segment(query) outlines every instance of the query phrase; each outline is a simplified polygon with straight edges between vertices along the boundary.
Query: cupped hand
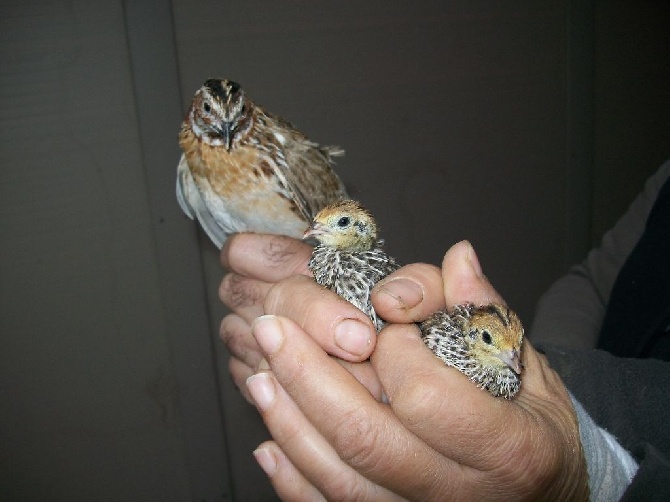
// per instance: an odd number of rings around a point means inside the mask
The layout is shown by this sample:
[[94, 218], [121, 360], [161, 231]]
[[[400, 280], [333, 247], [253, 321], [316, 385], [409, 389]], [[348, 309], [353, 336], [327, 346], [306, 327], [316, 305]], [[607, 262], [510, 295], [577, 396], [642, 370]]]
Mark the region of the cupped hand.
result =
[[[315, 340], [323, 349], [336, 358], [375, 393], [381, 395], [379, 384], [366, 362], [376, 343], [376, 332], [371, 322], [360, 310], [314, 282], [307, 266], [311, 253], [312, 247], [300, 241], [284, 236], [245, 233], [234, 235], [228, 238], [221, 254], [222, 265], [228, 271], [219, 288], [219, 298], [232, 312], [221, 321], [219, 333], [222, 340], [230, 351], [229, 370], [234, 381], [245, 397], [250, 400], [245, 384], [247, 378], [256, 372], [263, 360], [263, 355], [251, 332], [251, 325], [254, 319], [263, 314], [266, 309], [282, 309], [307, 331], [311, 333]], [[273, 285], [283, 280], [292, 286], [292, 296], [268, 295]]]
[[382, 402], [322, 349], [318, 331], [330, 332], [331, 325], [318, 320], [335, 318], [343, 306], [335, 298], [301, 293], [310, 281], [298, 278], [280, 282], [266, 290], [265, 315], [253, 322], [252, 332], [270, 369], [261, 371], [248, 378], [247, 386], [275, 441], [262, 444], [254, 453], [281, 497], [287, 500], [365, 500], [524, 499], [579, 500], [588, 498], [588, 482], [575, 413], [565, 387], [545, 359], [526, 342], [523, 351], [524, 372], [521, 392], [511, 401], [493, 398], [453, 368], [445, 367], [423, 344], [414, 323], [436, 309], [468, 301], [481, 304], [502, 300], [482, 272], [472, 247], [466, 241], [453, 246], [445, 256], [442, 269], [419, 264], [404, 267], [376, 286], [373, 296], [376, 310], [390, 323], [379, 335], [370, 361], [389, 404]]

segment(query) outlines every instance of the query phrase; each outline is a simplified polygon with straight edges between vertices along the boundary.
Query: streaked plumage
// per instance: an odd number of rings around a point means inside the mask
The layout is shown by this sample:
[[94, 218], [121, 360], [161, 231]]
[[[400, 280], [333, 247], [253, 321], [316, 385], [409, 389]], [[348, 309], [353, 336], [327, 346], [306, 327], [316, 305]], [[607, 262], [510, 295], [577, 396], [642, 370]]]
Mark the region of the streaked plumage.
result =
[[520, 360], [524, 329], [516, 313], [499, 303], [478, 307], [471, 304], [457, 306], [450, 314], [444, 311], [436, 312], [420, 325], [423, 341], [444, 363], [461, 371], [481, 388], [486, 390], [496, 397], [513, 398], [520, 388], [522, 366]]
[[372, 215], [360, 203], [350, 200], [345, 200], [326, 207], [317, 214], [311, 226], [304, 234], [304, 238], [314, 239], [318, 242], [312, 254], [309, 266], [317, 283], [330, 289], [357, 307], [369, 316], [378, 331], [384, 324], [373, 308], [370, 295], [372, 287], [380, 280], [399, 268], [398, 263], [383, 250], [383, 241], [379, 239], [377, 225]]
[[299, 238], [316, 213], [328, 204], [347, 197], [344, 186], [332, 168], [333, 158], [344, 153], [339, 147], [320, 147], [283, 119], [266, 111], [247, 98], [239, 84], [228, 80], [210, 79], [196, 92], [180, 131], [179, 142], [183, 152], [177, 171], [177, 199], [183, 211], [191, 218], [196, 218], [214, 243], [221, 248], [228, 234], [247, 231], [288, 235]]

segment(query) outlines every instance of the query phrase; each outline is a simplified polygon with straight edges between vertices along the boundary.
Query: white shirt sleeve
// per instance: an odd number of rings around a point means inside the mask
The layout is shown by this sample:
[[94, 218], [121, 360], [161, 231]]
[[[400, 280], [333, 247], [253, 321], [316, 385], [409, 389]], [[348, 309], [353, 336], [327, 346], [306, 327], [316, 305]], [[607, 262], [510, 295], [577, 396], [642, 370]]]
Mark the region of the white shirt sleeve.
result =
[[590, 500], [594, 502], [606, 502], [619, 500], [637, 472], [639, 466], [627, 450], [623, 448], [612, 434], [599, 427], [595, 423], [574, 396], [570, 395], [576, 412], [579, 424], [580, 437], [586, 461], [589, 478]]

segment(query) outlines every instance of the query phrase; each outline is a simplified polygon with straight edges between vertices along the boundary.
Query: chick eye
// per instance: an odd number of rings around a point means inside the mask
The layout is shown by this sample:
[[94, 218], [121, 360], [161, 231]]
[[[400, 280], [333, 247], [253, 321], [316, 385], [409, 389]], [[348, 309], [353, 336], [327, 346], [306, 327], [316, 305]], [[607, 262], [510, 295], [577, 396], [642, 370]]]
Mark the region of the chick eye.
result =
[[346, 216], [342, 216], [337, 222], [337, 226], [341, 228], [345, 228], [345, 227], [349, 226], [350, 222], [350, 218]]
[[203, 109], [208, 113], [211, 112], [211, 107], [209, 103], [207, 102], [206, 101], [203, 105]]
[[492, 338], [489, 332], [487, 331], [483, 331], [482, 334], [482, 339], [484, 342], [485, 343], [490, 345], [492, 342]]

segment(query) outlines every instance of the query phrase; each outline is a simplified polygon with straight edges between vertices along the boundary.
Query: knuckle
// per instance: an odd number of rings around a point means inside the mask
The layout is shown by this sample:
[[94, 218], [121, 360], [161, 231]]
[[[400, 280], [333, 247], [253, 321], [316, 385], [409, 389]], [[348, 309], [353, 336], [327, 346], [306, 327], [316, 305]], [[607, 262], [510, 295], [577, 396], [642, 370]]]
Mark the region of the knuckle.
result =
[[230, 273], [225, 276], [220, 285], [219, 290], [219, 299], [229, 308], [234, 310], [250, 306], [260, 302], [262, 296], [259, 285], [256, 281], [250, 280], [234, 273]]
[[244, 320], [233, 314], [223, 318], [220, 325], [219, 332], [219, 336], [231, 355], [248, 365], [253, 367], [259, 362], [262, 357], [260, 350], [251, 332], [251, 328]]
[[302, 251], [305, 245], [299, 241], [285, 236], [277, 235], [269, 236], [262, 250], [262, 254], [265, 265], [271, 268], [283, 268], [289, 265], [296, 266], [298, 262], [304, 261]]
[[219, 336], [223, 343], [230, 349], [235, 346], [242, 336], [243, 335], [238, 325], [237, 318], [232, 315], [228, 315], [221, 320], [219, 331]]
[[330, 476], [324, 477], [320, 491], [326, 496], [327, 500], [334, 501], [343, 501], [364, 500], [368, 499], [365, 486], [364, 486], [361, 478], [353, 470], [341, 470]]
[[380, 450], [378, 449], [380, 429], [373, 425], [374, 422], [367, 412], [362, 409], [354, 409], [344, 414], [334, 432], [332, 445], [346, 463], [356, 468], [367, 470], [372, 469], [378, 463]]
[[445, 402], [446, 397], [443, 388], [433, 381], [438, 379], [432, 379], [425, 375], [420, 375], [415, 378], [407, 382], [395, 395], [393, 401], [393, 406], [401, 413], [406, 416], [411, 416], [415, 426], [419, 426], [423, 423], [430, 423], [438, 414], [441, 407]]
[[219, 337], [226, 346], [233, 337], [231, 325], [231, 316], [225, 316], [222, 320], [219, 326]]

